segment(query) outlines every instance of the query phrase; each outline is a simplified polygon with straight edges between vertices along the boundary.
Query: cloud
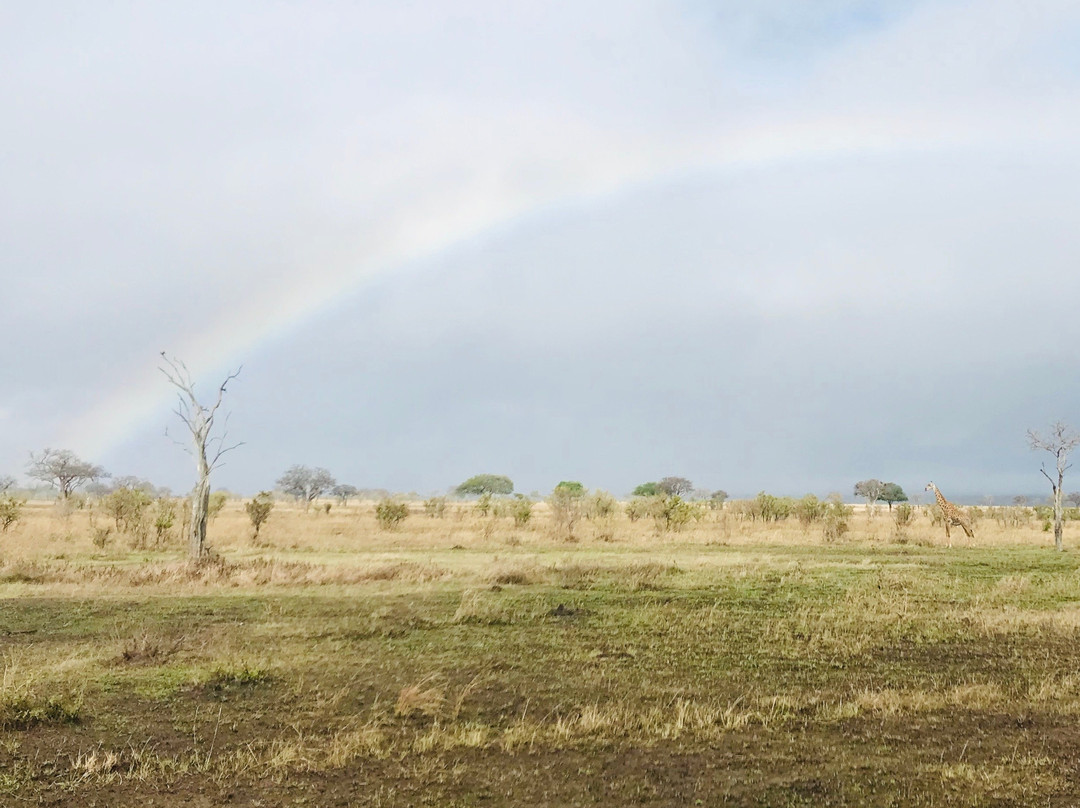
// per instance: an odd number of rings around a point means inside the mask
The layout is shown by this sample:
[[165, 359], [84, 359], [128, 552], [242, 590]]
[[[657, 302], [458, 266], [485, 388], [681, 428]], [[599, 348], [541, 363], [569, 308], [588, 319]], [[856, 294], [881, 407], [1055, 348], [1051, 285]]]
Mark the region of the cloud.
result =
[[[513, 295], [533, 295], [558, 308], [561, 288], [544, 289], [552, 270], [530, 254], [570, 263], [579, 253], [620, 271], [579, 272], [581, 306], [559, 317], [561, 329], [629, 333], [642, 322], [661, 332], [685, 312], [735, 302], [775, 328], [799, 317], [838, 317], [879, 294], [885, 272], [902, 273], [882, 310], [896, 314], [920, 306], [948, 318], [953, 298], [998, 319], [1040, 299], [1035, 287], [1016, 283], [1011, 266], [1035, 263], [1035, 284], [1061, 285], [1062, 257], [1073, 247], [1057, 217], [1073, 203], [1068, 184], [1049, 177], [1048, 162], [1066, 175], [1076, 167], [1076, 73], [1066, 57], [1078, 16], [1067, 4], [727, 3], [476, 4], [375, 6], [196, 4], [164, 10], [8, 8], [0, 100], [11, 111], [10, 150], [0, 158], [0, 241], [11, 278], [12, 329], [34, 335], [32, 350], [5, 374], [5, 388], [48, 402], [23, 440], [52, 436], [92, 454], [108, 451], [148, 419], [162, 420], [169, 394], [153, 368], [158, 349], [170, 349], [211, 378], [288, 333], [297, 337], [358, 294], [403, 282], [420, 265], [452, 267], [458, 250], [498, 248], [522, 285], [501, 285], [489, 272], [451, 320], [410, 318], [409, 330], [459, 340], [488, 315], [544, 333], [542, 306], [518, 312]], [[559, 234], [563, 249], [544, 253], [543, 222], [604, 216], [612, 228]], [[635, 295], [617, 288], [665, 273], [704, 293]], [[640, 200], [694, 183], [732, 191], [674, 203], [670, 214]], [[985, 330], [979, 323], [956, 336], [932, 320], [919, 325], [974, 352]], [[896, 195], [892, 200], [867, 195], [875, 183]], [[0, 457], [26, 450], [8, 438]], [[709, 266], [742, 267], [711, 277]]]

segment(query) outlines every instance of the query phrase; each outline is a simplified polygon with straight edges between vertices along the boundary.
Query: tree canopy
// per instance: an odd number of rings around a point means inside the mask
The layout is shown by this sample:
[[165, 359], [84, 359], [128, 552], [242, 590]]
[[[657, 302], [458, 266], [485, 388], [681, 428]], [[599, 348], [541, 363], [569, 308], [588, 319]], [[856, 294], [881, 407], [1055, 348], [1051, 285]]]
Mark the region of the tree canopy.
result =
[[57, 488], [62, 499], [68, 499], [74, 490], [85, 483], [109, 476], [107, 472], [101, 467], [80, 459], [71, 450], [56, 450], [47, 448], [39, 455], [32, 454], [27, 467], [27, 476]]
[[867, 500], [869, 506], [880, 499], [885, 483], [875, 478], [869, 479], [857, 482], [854, 486], [854, 494]]
[[662, 478], [657, 484], [659, 491], [670, 496], [684, 496], [693, 490], [693, 485], [691, 481], [686, 478], [680, 477], [671, 476]]
[[320, 496], [329, 491], [335, 486], [336, 481], [327, 469], [318, 467], [313, 469], [302, 465], [292, 465], [277, 481], [278, 488], [287, 494], [308, 505]]
[[459, 485], [455, 490], [458, 495], [478, 495], [489, 494], [508, 495], [513, 493], [514, 487], [512, 480], [508, 476], [489, 474], [479, 474], [471, 477]]
[[355, 497], [359, 494], [359, 490], [354, 486], [347, 484], [338, 484], [333, 486], [330, 492], [339, 502], [343, 506], [347, 505], [348, 500]]
[[632, 496], [655, 496], [661, 493], [658, 483], [654, 482], [647, 482], [639, 485], [632, 491]]
[[892, 482], [888, 482], [883, 485], [881, 492], [878, 497], [878, 500], [886, 502], [891, 510], [894, 503], [901, 502], [907, 502], [908, 498], [899, 484]]

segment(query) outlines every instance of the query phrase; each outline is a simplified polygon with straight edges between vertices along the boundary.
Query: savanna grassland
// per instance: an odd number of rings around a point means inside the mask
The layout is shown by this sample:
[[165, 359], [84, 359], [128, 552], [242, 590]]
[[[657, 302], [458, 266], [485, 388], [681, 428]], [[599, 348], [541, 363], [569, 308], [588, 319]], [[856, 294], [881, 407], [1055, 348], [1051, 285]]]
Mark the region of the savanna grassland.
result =
[[[955, 529], [951, 548], [925, 513], [900, 532], [888, 512], [852, 514], [848, 532], [827, 541], [819, 524], [751, 521], [732, 502], [675, 532], [623, 512], [577, 524], [573, 541], [558, 537], [542, 505], [526, 526], [451, 503], [442, 518], [427, 518], [418, 502], [396, 530], [379, 528], [372, 503], [323, 511], [276, 506], [256, 546], [243, 507], [232, 502], [210, 526], [215, 559], [195, 568], [172, 546], [132, 549], [121, 534], [95, 546], [89, 513], [38, 503], [0, 537], [0, 803], [73, 806], [224, 805], [396, 806], [701, 805], [1073, 805], [1080, 803], [1080, 566], [1075, 552], [1056, 553], [1037, 519], [1012, 509], [976, 521], [974, 542]], [[1080, 540], [1070, 523], [1065, 546]]]

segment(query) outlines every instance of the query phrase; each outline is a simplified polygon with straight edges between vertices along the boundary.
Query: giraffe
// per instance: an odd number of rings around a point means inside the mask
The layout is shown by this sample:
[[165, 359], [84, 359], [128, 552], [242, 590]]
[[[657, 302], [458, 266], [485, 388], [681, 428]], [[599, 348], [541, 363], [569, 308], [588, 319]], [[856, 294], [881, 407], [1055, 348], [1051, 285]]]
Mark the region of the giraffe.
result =
[[941, 511], [946, 533], [946, 537], [951, 548], [950, 525], [961, 527], [969, 538], [974, 538], [974, 534], [969, 521], [960, 508], [947, 500], [932, 481], [927, 484], [924, 490], [928, 491], [933, 490], [939, 507]]

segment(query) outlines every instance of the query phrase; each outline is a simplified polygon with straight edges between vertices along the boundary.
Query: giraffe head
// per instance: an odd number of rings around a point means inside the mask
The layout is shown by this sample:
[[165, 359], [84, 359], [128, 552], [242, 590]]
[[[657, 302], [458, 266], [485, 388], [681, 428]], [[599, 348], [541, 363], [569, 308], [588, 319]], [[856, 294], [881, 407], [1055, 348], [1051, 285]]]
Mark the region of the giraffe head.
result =
[[926, 491], [930, 491], [932, 490], [936, 492], [937, 488], [933, 481], [929, 481], [924, 490]]

